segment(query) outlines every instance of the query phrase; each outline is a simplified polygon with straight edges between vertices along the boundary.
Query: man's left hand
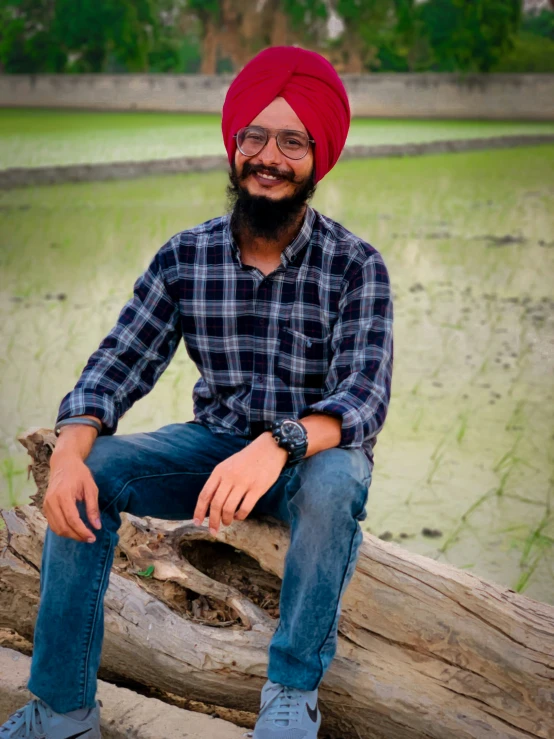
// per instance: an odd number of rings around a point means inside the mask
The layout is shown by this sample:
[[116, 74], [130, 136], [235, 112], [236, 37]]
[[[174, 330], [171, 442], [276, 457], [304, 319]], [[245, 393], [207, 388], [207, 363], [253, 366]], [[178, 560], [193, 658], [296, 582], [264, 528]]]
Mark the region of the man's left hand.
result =
[[256, 503], [271, 487], [277, 480], [288, 459], [288, 452], [276, 444], [269, 431], [261, 435], [245, 448], [217, 465], [200, 493], [194, 513], [194, 523], [200, 526], [210, 509], [209, 520], [210, 532], [216, 536], [220, 523], [227, 526], [235, 520], [243, 520], [249, 515]]

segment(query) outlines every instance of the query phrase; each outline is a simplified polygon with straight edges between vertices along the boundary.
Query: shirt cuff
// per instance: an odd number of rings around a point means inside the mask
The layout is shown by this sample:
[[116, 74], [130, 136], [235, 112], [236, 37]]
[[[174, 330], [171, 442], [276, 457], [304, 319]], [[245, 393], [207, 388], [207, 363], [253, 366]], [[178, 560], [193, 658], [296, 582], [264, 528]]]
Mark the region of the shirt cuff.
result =
[[62, 401], [55, 424], [67, 418], [83, 415], [88, 415], [99, 419], [102, 423], [102, 430], [101, 435], [112, 435], [116, 431], [120, 414], [118, 413], [117, 404], [110, 395], [103, 394], [99, 395], [93, 392], [84, 390], [77, 388], [66, 395]]

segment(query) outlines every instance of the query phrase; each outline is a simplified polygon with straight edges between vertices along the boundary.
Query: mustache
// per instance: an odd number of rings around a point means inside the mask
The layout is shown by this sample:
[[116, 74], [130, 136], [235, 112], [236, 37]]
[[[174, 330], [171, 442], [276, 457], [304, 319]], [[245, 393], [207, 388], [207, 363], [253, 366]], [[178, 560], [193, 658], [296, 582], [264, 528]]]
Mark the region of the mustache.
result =
[[239, 179], [244, 180], [251, 174], [260, 173], [262, 172], [288, 181], [293, 183], [297, 182], [293, 173], [289, 172], [284, 172], [274, 167], [270, 167], [262, 165], [254, 165], [247, 161], [246, 161], [243, 166]]

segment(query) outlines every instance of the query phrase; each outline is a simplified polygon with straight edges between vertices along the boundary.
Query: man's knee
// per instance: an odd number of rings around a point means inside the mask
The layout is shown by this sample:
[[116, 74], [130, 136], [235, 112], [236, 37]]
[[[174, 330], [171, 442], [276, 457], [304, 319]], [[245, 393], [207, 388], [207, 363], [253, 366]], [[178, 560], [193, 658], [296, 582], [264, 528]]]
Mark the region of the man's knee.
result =
[[371, 479], [371, 465], [361, 450], [354, 450], [338, 448], [333, 448], [318, 453], [303, 461], [299, 466], [301, 501], [303, 507], [310, 509], [314, 515], [323, 512], [327, 507], [336, 512], [342, 510], [362, 520], [366, 517], [363, 512]]
[[125, 436], [100, 436], [95, 442], [85, 462], [98, 488], [99, 506], [102, 511], [120, 491], [130, 477], [131, 472], [136, 469], [136, 462], [129, 458], [129, 454], [124, 441]]

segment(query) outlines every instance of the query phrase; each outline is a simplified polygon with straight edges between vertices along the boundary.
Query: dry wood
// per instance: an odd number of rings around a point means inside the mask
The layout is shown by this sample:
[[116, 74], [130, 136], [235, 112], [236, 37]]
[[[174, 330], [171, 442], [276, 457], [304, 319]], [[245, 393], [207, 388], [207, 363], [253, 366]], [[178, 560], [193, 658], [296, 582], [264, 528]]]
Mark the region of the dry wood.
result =
[[[442, 739], [552, 737], [554, 733], [554, 609], [460, 570], [408, 552], [365, 533], [356, 572], [343, 600], [337, 654], [319, 689], [324, 720], [321, 735], [335, 738]], [[105, 603], [106, 625], [101, 676], [127, 680], [193, 699], [256, 712], [267, 665], [267, 646], [277, 622], [279, 587], [289, 540], [288, 527], [268, 518], [236, 522], [213, 537], [206, 527], [196, 528], [189, 522], [171, 522], [125, 515]], [[40, 557], [47, 521], [34, 505], [1, 512], [7, 527], [0, 535], [0, 625], [31, 639], [38, 605]], [[31, 466], [39, 491], [35, 499], [40, 507], [47, 482], [47, 460], [55, 439], [43, 428], [20, 438], [37, 463]], [[154, 568], [151, 579], [136, 575], [151, 564]]]

